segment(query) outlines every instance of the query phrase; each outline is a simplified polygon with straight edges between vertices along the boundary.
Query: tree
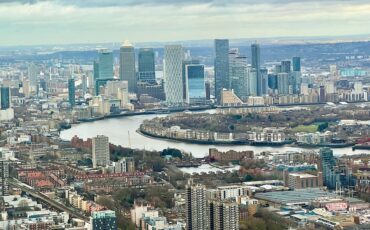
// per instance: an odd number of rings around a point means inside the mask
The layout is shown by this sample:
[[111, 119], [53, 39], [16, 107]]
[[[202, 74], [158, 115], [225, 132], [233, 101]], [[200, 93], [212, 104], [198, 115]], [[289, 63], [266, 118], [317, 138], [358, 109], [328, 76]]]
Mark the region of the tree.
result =
[[109, 209], [115, 209], [115, 203], [113, 199], [107, 196], [100, 196], [97, 200], [97, 202], [98, 204], [103, 206]]
[[320, 123], [318, 126], [318, 131], [321, 132], [328, 128], [329, 125], [328, 122], [322, 122], [324, 123]]
[[183, 155], [182, 157], [182, 152], [180, 150], [171, 148], [169, 148], [162, 150], [162, 151], [160, 155], [163, 156], [170, 156], [182, 159]]
[[252, 181], [254, 179], [252, 175], [248, 174], [244, 177], [244, 181], [247, 182]]
[[28, 201], [26, 199], [22, 199], [19, 203], [19, 207], [28, 207]]

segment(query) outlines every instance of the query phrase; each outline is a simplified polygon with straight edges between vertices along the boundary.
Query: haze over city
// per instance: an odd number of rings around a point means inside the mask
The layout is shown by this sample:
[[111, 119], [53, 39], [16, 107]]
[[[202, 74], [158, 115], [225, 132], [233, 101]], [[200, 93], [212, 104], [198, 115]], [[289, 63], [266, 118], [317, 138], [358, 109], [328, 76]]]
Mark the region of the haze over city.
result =
[[363, 0], [344, 1], [324, 0], [311, 1], [297, 0], [270, 0], [264, 1], [244, 0], [217, 0], [191, 1], [147, 0], [103, 0], [1, 0], [0, 5], [0, 25], [1, 29], [0, 46], [9, 45], [27, 45], [116, 42], [126, 39], [137, 42], [169, 41], [222, 38], [240, 38], [326, 36], [353, 35], [363, 35], [370, 34], [370, 2]]

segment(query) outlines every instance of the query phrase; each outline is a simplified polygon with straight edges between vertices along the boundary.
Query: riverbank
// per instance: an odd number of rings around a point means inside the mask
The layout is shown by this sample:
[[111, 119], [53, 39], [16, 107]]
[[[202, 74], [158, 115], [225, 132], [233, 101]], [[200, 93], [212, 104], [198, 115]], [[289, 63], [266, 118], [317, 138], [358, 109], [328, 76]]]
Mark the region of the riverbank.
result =
[[215, 108], [215, 106], [211, 105], [207, 106], [187, 107], [169, 108], [157, 109], [153, 110], [137, 111], [129, 111], [123, 112], [116, 114], [103, 115], [103, 116], [88, 118], [82, 118], [78, 119], [78, 122], [92, 122], [111, 118], [115, 118], [131, 116], [146, 115], [152, 115], [167, 114], [179, 112], [192, 111], [205, 111], [210, 110]]
[[[296, 104], [280, 104], [268, 105], [252, 106], [248, 105], [230, 106], [225, 106], [209, 105], [199, 106], [177, 107], [167, 107], [158, 109], [139, 111], [130, 111], [122, 112], [118, 114], [112, 114], [95, 117], [89, 118], [84, 118], [78, 119], [78, 122], [84, 123], [85, 122], [92, 122], [100, 120], [104, 120], [112, 118], [116, 118], [129, 116], [148, 115], [170, 114], [173, 113], [191, 111], [205, 111], [215, 109], [249, 108], [270, 107], [280, 107], [285, 108], [285, 107], [310, 106], [323, 106], [327, 103], [298, 103]], [[359, 104], [370, 103], [366, 101], [359, 102], [348, 102], [347, 105]], [[343, 104], [337, 104], [341, 106], [346, 106]]]
[[[166, 148], [174, 148], [191, 154], [197, 158], [201, 158], [207, 156], [210, 148], [216, 148], [220, 151], [229, 151], [227, 150], [243, 151], [250, 150], [256, 153], [264, 152], [281, 153], [288, 151], [294, 151], [298, 152], [305, 151], [306, 148], [287, 145], [281, 146], [259, 146], [237, 145], [218, 145], [204, 144], [188, 143], [160, 138], [155, 138], [143, 135], [137, 132], [137, 131], [144, 120], [150, 120], [157, 117], [166, 115], [154, 114], [149, 115], [144, 115], [120, 117], [113, 119], [107, 119], [94, 122], [90, 122], [73, 125], [70, 129], [61, 131], [60, 136], [63, 140], [67, 140], [69, 141], [76, 135], [84, 139], [91, 138], [100, 135], [104, 135], [108, 137], [110, 142], [116, 145], [120, 145], [124, 147], [136, 149], [143, 149], [161, 151]], [[345, 154], [349, 155], [366, 153], [370, 155], [370, 150], [358, 150], [352, 151], [351, 147], [343, 148], [333, 149], [335, 155], [340, 156]], [[319, 148], [310, 148], [318, 152]]]
[[300, 147], [306, 149], [315, 149], [324, 147], [335, 148], [347, 148], [353, 146], [352, 150], [361, 149], [370, 150], [370, 146], [366, 146], [366, 148], [360, 148], [363, 146], [354, 146], [354, 143], [332, 143], [312, 145], [310, 144], [298, 144], [293, 141], [289, 140], [282, 142], [259, 142], [246, 140], [244, 141], [222, 141], [200, 140], [195, 140], [176, 138], [171, 138], [153, 134], [146, 132], [142, 130], [138, 129], [136, 132], [144, 136], [153, 138], [171, 140], [179, 142], [206, 145], [222, 145], [226, 146], [235, 145], [258, 146], [268, 146], [272, 147], [277, 146], [283, 146], [288, 145], [292, 147]]

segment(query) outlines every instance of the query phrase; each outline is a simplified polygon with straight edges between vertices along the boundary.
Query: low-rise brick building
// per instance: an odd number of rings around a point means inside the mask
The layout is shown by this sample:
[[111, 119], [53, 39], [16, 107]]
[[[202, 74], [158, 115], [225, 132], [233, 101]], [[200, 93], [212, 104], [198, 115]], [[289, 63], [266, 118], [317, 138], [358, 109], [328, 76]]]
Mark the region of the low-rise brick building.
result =
[[254, 158], [254, 152], [252, 151], [237, 151], [231, 150], [224, 152], [218, 151], [218, 150], [214, 148], [210, 148], [209, 151], [209, 157], [214, 160], [223, 162], [232, 161], [237, 161], [241, 160], [245, 158]]

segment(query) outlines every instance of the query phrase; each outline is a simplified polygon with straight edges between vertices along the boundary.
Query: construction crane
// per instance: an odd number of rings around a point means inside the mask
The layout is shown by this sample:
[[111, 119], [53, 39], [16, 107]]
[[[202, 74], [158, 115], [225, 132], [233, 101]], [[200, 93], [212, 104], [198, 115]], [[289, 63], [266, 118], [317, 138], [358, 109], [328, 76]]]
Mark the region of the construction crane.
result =
[[128, 130], [128, 141], [129, 147], [131, 150], [131, 145], [130, 132]]

